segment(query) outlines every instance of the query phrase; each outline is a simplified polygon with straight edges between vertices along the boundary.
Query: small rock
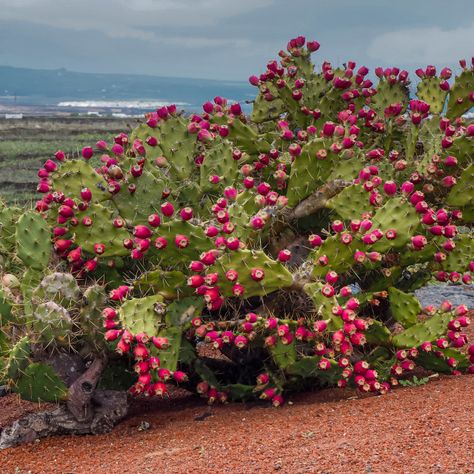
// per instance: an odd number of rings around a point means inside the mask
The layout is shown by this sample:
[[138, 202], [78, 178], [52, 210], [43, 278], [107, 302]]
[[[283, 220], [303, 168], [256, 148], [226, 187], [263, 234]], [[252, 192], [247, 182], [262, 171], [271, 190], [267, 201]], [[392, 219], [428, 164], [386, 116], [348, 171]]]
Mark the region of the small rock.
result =
[[146, 430], [150, 429], [151, 425], [149, 422], [145, 421], [141, 421], [140, 425], [138, 427], [138, 431], [148, 431]]

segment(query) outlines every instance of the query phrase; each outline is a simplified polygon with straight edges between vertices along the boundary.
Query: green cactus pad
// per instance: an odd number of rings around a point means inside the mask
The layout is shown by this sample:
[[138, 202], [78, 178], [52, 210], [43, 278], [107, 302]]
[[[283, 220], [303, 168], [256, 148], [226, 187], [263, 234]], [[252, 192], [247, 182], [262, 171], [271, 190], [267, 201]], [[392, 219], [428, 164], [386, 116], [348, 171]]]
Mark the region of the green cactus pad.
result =
[[[131, 236], [125, 228], [118, 228], [113, 225], [113, 221], [115, 216], [112, 210], [100, 204], [91, 204], [87, 210], [77, 214], [79, 224], [72, 229], [74, 237], [74, 242], [85, 251], [94, 254], [94, 244], [100, 243], [105, 245], [105, 252], [99, 256], [102, 258], [128, 255], [129, 251], [123, 247], [123, 241]], [[92, 225], [86, 227], [82, 222], [83, 217], [90, 217], [92, 220]]]
[[331, 83], [325, 79], [322, 73], [312, 74], [305, 83], [303, 90], [303, 98], [305, 106], [312, 110], [320, 107], [321, 100], [331, 87]]
[[308, 117], [303, 114], [301, 110], [301, 106], [298, 101], [295, 101], [292, 96], [292, 90], [288, 84], [285, 84], [283, 87], [278, 89], [278, 96], [282, 101], [288, 114], [292, 121], [299, 127], [303, 127], [308, 119]]
[[[9, 341], [5, 333], [0, 330], [0, 385], [3, 381], [3, 378], [5, 375], [4, 371], [6, 366], [7, 360], [6, 358], [8, 357], [10, 350], [10, 346]], [[0, 322], [0, 326], [1, 328], [1, 324]]]
[[356, 154], [355, 156], [349, 157], [344, 157], [340, 156], [339, 162], [328, 177], [327, 180], [332, 181], [337, 179], [341, 179], [350, 182], [358, 176], [359, 171], [363, 168], [365, 164], [360, 154]]
[[392, 286], [397, 285], [402, 276], [403, 271], [399, 266], [395, 266], [385, 270], [385, 273], [388, 269], [389, 275], [381, 273], [380, 269], [375, 270], [371, 279], [371, 282], [366, 291], [370, 292], [374, 292], [385, 291], [388, 287]]
[[[199, 255], [203, 252], [209, 249], [211, 243], [200, 226], [194, 225], [189, 222], [176, 219], [168, 222], [163, 222], [156, 231], [154, 238], [159, 236], [163, 237], [167, 240], [167, 244], [166, 248], [158, 250], [153, 247], [149, 252], [153, 259], [163, 267], [171, 266], [174, 267], [180, 264], [186, 264], [193, 260], [199, 259]], [[184, 248], [177, 247], [175, 243], [175, 239], [177, 235], [184, 235], [189, 238], [190, 242], [188, 246]]]
[[443, 91], [439, 86], [441, 81], [438, 77], [430, 77], [426, 76], [418, 83], [417, 90], [417, 95], [418, 99], [422, 100], [430, 105], [430, 112], [434, 114], [440, 114], [443, 110], [447, 95], [447, 91]]
[[13, 388], [15, 392], [20, 395], [22, 399], [37, 402], [58, 402], [66, 400], [68, 392], [67, 387], [64, 382], [57, 374], [51, 366], [38, 363], [31, 363], [26, 369], [22, 377], [17, 382]]
[[92, 202], [98, 202], [110, 199], [111, 195], [107, 190], [107, 183], [103, 177], [96, 172], [92, 166], [81, 159], [76, 160], [68, 160], [61, 164], [55, 172], [51, 176], [54, 190], [63, 192], [68, 197], [75, 199], [80, 199], [80, 193], [83, 188], [89, 188], [92, 193]]
[[449, 119], [454, 119], [462, 115], [468, 111], [473, 107], [473, 103], [469, 99], [469, 95], [474, 89], [474, 70], [464, 70], [460, 75], [456, 77], [450, 92], [447, 106], [446, 115]]
[[400, 255], [399, 264], [403, 267], [405, 267], [419, 263], [423, 263], [432, 260], [434, 254], [440, 246], [440, 238], [435, 238], [429, 241], [427, 245], [421, 250], [415, 250], [410, 247], [405, 247], [404, 252]]
[[[230, 282], [226, 279], [225, 275], [227, 271], [233, 269], [238, 271], [238, 282], [245, 287], [244, 297], [261, 296], [268, 294], [276, 290], [291, 286], [293, 281], [292, 276], [285, 266], [269, 257], [263, 251], [241, 250], [223, 254], [210, 269], [211, 272], [217, 272], [219, 276], [218, 284], [221, 292], [224, 296], [232, 296], [232, 287], [235, 282]], [[256, 281], [251, 278], [251, 272], [253, 268], [258, 268], [263, 270], [265, 275], [262, 281]]]
[[106, 305], [107, 299], [107, 294], [103, 285], [95, 284], [87, 288], [83, 293], [84, 303], [80, 310], [78, 319], [79, 321], [81, 333], [86, 340], [90, 342], [96, 347], [104, 347], [104, 332], [102, 311]]
[[445, 252], [447, 256], [446, 260], [443, 261], [441, 265], [442, 269], [448, 272], [463, 272], [467, 270], [470, 262], [474, 260], [474, 237], [472, 233], [460, 235], [455, 240], [455, 248], [449, 252]]
[[328, 331], [335, 331], [343, 327], [343, 322], [341, 318], [332, 313], [332, 308], [338, 304], [335, 297], [329, 298], [325, 297], [321, 292], [323, 284], [319, 282], [315, 282], [304, 285], [303, 291], [310, 297], [318, 314], [319, 318], [317, 319], [330, 320], [328, 327]]
[[425, 352], [421, 351], [415, 361], [416, 363], [426, 369], [441, 373], [449, 374], [453, 372], [453, 368], [449, 366], [446, 359], [448, 358], [452, 358], [456, 359], [457, 363], [456, 369], [461, 370], [465, 370], [469, 365], [469, 361], [465, 354], [451, 348], [445, 349], [436, 349], [443, 354], [443, 357], [439, 357], [432, 352]]
[[195, 348], [191, 342], [184, 338], [182, 338], [179, 356], [179, 362], [188, 366], [192, 366], [197, 358], [197, 354]]
[[373, 229], [378, 228], [384, 233], [390, 229], [395, 229], [397, 235], [395, 239], [391, 240], [384, 237], [373, 245], [371, 246], [371, 250], [383, 253], [392, 248], [400, 248], [410, 241], [411, 237], [416, 234], [417, 230], [420, 226], [419, 217], [414, 207], [403, 198], [392, 198], [387, 201], [382, 208], [378, 209], [373, 218]]
[[119, 310], [119, 317], [123, 327], [127, 329], [134, 334], [144, 333], [151, 337], [158, 334], [159, 328], [163, 326], [164, 313], [166, 310], [166, 305], [162, 304], [164, 298], [160, 295], [147, 296], [149, 297], [131, 299], [124, 302]]
[[133, 282], [134, 287], [145, 293], [152, 291], [168, 299], [173, 299], [184, 293], [185, 294], [192, 292], [186, 285], [186, 276], [181, 271], [164, 271], [158, 268], [147, 272], [141, 275], [138, 279]]
[[390, 84], [385, 78], [381, 78], [376, 88], [377, 92], [371, 99], [370, 107], [376, 111], [379, 116], [383, 116], [386, 108], [392, 104], [400, 103], [406, 108], [409, 98], [409, 92], [407, 87], [397, 82], [394, 84]]
[[369, 200], [369, 194], [363, 187], [358, 184], [354, 184], [345, 188], [338, 194], [334, 197], [328, 200], [327, 205], [328, 208], [333, 210], [343, 219], [349, 220], [355, 218], [359, 219], [362, 214], [372, 210]]
[[216, 377], [213, 371], [200, 359], [196, 359], [193, 364], [193, 367], [195, 371], [203, 381], [206, 381], [211, 387], [219, 388], [220, 386], [219, 382]]
[[[354, 237], [352, 242], [348, 245], [341, 242], [339, 235], [332, 235], [323, 242], [321, 246], [316, 248], [310, 253], [310, 257], [315, 265], [313, 269], [313, 277], [321, 277], [331, 270], [341, 273], [349, 270], [354, 264], [354, 255], [357, 250], [364, 247], [364, 246], [357, 237]], [[322, 266], [317, 263], [319, 258], [324, 255], [328, 256], [328, 265]]]
[[[333, 119], [336, 119], [338, 111], [343, 110], [346, 104], [347, 104], [342, 97], [342, 91], [332, 85], [326, 92], [319, 103], [319, 108], [321, 112], [321, 117], [325, 117]], [[319, 118], [319, 125], [323, 122], [323, 118]]]
[[228, 124], [229, 130], [229, 137], [241, 151], [251, 154], [266, 153], [271, 149], [271, 145], [263, 138], [258, 133], [257, 129], [249, 124], [243, 122], [238, 118], [234, 118], [231, 123]]
[[[243, 193], [239, 194], [237, 201], [228, 207], [229, 216], [231, 221], [235, 225], [235, 229], [232, 235], [247, 243], [254, 232], [249, 224], [251, 217], [257, 213], [258, 209], [253, 199], [254, 195], [248, 191]], [[265, 232], [264, 228], [261, 232]], [[250, 210], [248, 213], [246, 209]]]
[[24, 315], [27, 319], [33, 316], [33, 310], [34, 306], [32, 301], [34, 291], [38, 286], [42, 280], [43, 274], [41, 271], [36, 270], [32, 268], [28, 268], [24, 273], [21, 282], [21, 289], [23, 300], [23, 309]]
[[237, 384], [230, 384], [222, 386], [222, 390], [223, 390], [227, 393], [229, 400], [234, 401], [244, 401], [251, 400], [255, 398], [255, 386], [251, 385]]
[[473, 154], [474, 138], [463, 135], [458, 137], [454, 136], [453, 142], [451, 146], [444, 153], [447, 155], [453, 155], [457, 158], [458, 162], [458, 167], [463, 168], [469, 165], [473, 162]]
[[389, 346], [390, 342], [391, 334], [389, 330], [381, 321], [375, 320], [371, 320], [368, 329], [364, 333], [366, 340], [368, 344], [383, 346]]
[[393, 287], [388, 289], [389, 295], [390, 311], [393, 319], [402, 324], [406, 328], [412, 326], [418, 322], [418, 316], [421, 312], [421, 304], [415, 296], [411, 294], [405, 293]]
[[182, 340], [182, 332], [181, 328], [177, 327], [168, 327], [160, 329], [158, 336], [167, 338], [169, 345], [167, 349], [163, 349], [158, 351], [157, 353], [160, 359], [161, 367], [166, 368], [171, 371], [175, 371], [178, 365], [181, 346]]
[[204, 305], [202, 297], [190, 296], [192, 297], [186, 297], [178, 301], [175, 301], [168, 305], [165, 317], [165, 321], [168, 328], [173, 327], [182, 327], [188, 325], [195, 316], [200, 316]]
[[[123, 183], [119, 192], [112, 197], [113, 201], [121, 217], [129, 223], [134, 225], [141, 224], [146, 224], [149, 216], [154, 213], [160, 211], [160, 206], [163, 201], [162, 195], [164, 190], [169, 187], [170, 183], [167, 177], [157, 177], [145, 168], [140, 177], [134, 177], [130, 174], [127, 175], [127, 183]], [[137, 190], [130, 194], [128, 186], [135, 185]], [[170, 197], [168, 200], [173, 201]]]
[[400, 348], [408, 348], [420, 346], [423, 342], [428, 341], [432, 342], [443, 336], [447, 333], [447, 326], [449, 322], [454, 316], [450, 313], [438, 313], [426, 321], [420, 322], [412, 326], [401, 333], [395, 335], [392, 339], [394, 346]]
[[[289, 179], [287, 195], [289, 207], [293, 207], [305, 198], [317, 190], [319, 186], [325, 182], [327, 178], [332, 172], [337, 156], [329, 150], [330, 143], [320, 138], [316, 138], [304, 145], [300, 155], [295, 160], [291, 167], [290, 179]], [[316, 158], [316, 153], [323, 149], [327, 150], [327, 157], [323, 160]]]
[[12, 305], [13, 303], [7, 295], [5, 291], [0, 288], [0, 330], [10, 321], [12, 314]]
[[26, 211], [19, 219], [16, 225], [16, 247], [18, 257], [28, 266], [35, 269], [40, 270], [46, 267], [50, 258], [52, 248], [50, 238], [50, 233], [48, 225], [41, 215], [33, 211]]
[[16, 223], [22, 213], [22, 209], [16, 207], [10, 206], [12, 207], [5, 207], [0, 209], [0, 252], [4, 252], [6, 254], [15, 252], [14, 251], [16, 240]]
[[319, 370], [318, 364], [321, 358], [317, 356], [305, 356], [296, 362], [286, 367], [285, 372], [289, 375], [295, 375], [304, 378], [316, 378], [326, 384], [334, 385], [341, 376], [342, 369], [340, 368], [335, 360], [329, 359], [331, 367], [326, 370]]
[[[298, 77], [302, 77], [308, 81], [316, 75], [314, 72], [314, 66], [311, 60], [311, 54], [307, 51], [301, 50], [300, 55], [291, 57], [291, 63], [295, 65], [297, 68], [298, 73]], [[336, 75], [339, 70], [336, 69]]]
[[12, 348], [9, 354], [6, 369], [6, 373], [7, 379], [15, 381], [19, 379], [24, 372], [30, 362], [29, 358], [31, 352], [30, 339], [25, 336], [18, 341]]
[[282, 101], [278, 97], [278, 92], [274, 86], [269, 86], [268, 88], [272, 94], [275, 99], [271, 101], [265, 100], [261, 91], [257, 96], [253, 104], [253, 107], [251, 115], [251, 120], [255, 123], [261, 123], [272, 120], [280, 116], [284, 111], [284, 105]]
[[457, 180], [457, 183], [451, 189], [447, 198], [447, 204], [457, 208], [462, 208], [463, 214], [463, 220], [466, 222], [465, 216], [474, 211], [474, 164], [472, 164], [465, 169]]
[[295, 363], [297, 359], [296, 342], [294, 338], [290, 344], [283, 344], [280, 339], [275, 345], [270, 347], [270, 352], [272, 356], [273, 360], [278, 367], [283, 370]]
[[126, 391], [137, 381], [137, 375], [127, 364], [123, 363], [119, 365], [119, 361], [114, 361], [114, 365], [110, 365], [105, 368], [97, 385], [97, 390], [117, 390]]
[[[429, 120], [424, 120], [419, 128], [412, 127], [412, 130], [416, 130], [417, 134], [414, 134], [414, 139], [423, 143], [423, 151], [424, 153], [421, 160], [416, 165], [418, 172], [424, 175], [429, 174], [429, 168], [432, 164], [432, 156], [436, 154], [442, 155], [443, 151], [441, 144], [442, 143], [443, 133], [439, 127], [439, 122], [436, 118]], [[410, 147], [409, 157], [413, 157], [417, 143], [411, 142]]]
[[[200, 187], [201, 193], [221, 193], [223, 188], [234, 184], [238, 173], [238, 162], [232, 158], [232, 148], [229, 142], [222, 140], [215, 139], [212, 144], [212, 147], [204, 152], [205, 157], [200, 169]], [[212, 184], [208, 179], [215, 175], [221, 178], [218, 184]]]
[[[150, 162], [158, 156], [164, 156], [167, 160], [170, 166], [170, 173], [174, 179], [179, 180], [188, 178], [195, 166], [193, 161], [195, 153], [196, 140], [196, 136], [188, 132], [187, 127], [187, 122], [182, 116], [169, 116], [168, 118], [159, 121], [156, 128], [151, 128], [147, 125], [143, 124], [136, 128], [132, 134], [132, 141], [136, 138], [140, 138], [146, 150], [146, 155]], [[158, 146], [152, 147], [146, 144], [146, 138], [152, 136], [158, 140]]]

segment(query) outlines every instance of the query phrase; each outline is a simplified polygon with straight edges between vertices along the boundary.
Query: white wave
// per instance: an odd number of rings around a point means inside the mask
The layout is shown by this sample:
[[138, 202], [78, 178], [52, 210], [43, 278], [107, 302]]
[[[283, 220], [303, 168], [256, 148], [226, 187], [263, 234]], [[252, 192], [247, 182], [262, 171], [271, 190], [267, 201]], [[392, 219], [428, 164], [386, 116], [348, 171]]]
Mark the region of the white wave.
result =
[[155, 100], [151, 99], [149, 100], [120, 100], [116, 101], [98, 100], [68, 101], [63, 101], [58, 103], [57, 106], [62, 107], [91, 108], [126, 108], [149, 109], [172, 105], [182, 106], [191, 105], [185, 102], [173, 102], [161, 100]]

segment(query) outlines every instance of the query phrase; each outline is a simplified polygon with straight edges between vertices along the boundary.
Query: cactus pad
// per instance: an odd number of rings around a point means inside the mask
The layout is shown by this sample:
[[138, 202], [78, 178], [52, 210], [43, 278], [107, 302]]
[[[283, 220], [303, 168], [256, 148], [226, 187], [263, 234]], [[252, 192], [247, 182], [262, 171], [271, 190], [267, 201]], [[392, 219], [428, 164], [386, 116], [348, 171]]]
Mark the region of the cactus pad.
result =
[[124, 302], [120, 308], [119, 313], [119, 317], [123, 326], [133, 334], [145, 333], [151, 337], [157, 334], [160, 328], [163, 324], [163, 315], [166, 310], [166, 305], [162, 304], [164, 298], [160, 295], [147, 296], [149, 297], [131, 299]]
[[446, 112], [446, 116], [451, 119], [458, 117], [470, 110], [473, 106], [473, 102], [469, 99], [469, 95], [474, 91], [474, 71], [472, 70], [464, 70], [460, 75], [455, 78], [455, 82], [451, 88]]
[[[219, 275], [219, 286], [223, 295], [227, 296], [231, 296], [233, 283], [229, 282], [225, 276], [226, 272], [233, 269], [238, 271], [238, 282], [245, 287], [245, 297], [266, 295], [280, 288], [290, 287], [293, 281], [291, 273], [287, 270], [285, 266], [269, 257], [262, 251], [239, 250], [221, 256], [211, 268], [211, 271], [216, 271]], [[251, 274], [252, 270], [257, 268], [264, 270], [264, 277], [260, 282], [252, 279]]]
[[338, 194], [334, 197], [328, 200], [327, 205], [328, 208], [334, 210], [342, 219], [350, 219], [357, 215], [357, 219], [365, 212], [369, 211], [371, 208], [369, 200], [369, 194], [365, 191], [363, 187], [357, 184], [353, 184], [345, 188]]
[[418, 322], [418, 316], [421, 312], [421, 305], [416, 297], [410, 294], [401, 291], [393, 287], [389, 288], [389, 297], [390, 311], [393, 319], [402, 324], [406, 328], [412, 326]]
[[55, 341], [62, 343], [66, 342], [71, 335], [73, 327], [73, 321], [67, 309], [60, 305], [52, 301], [48, 301], [48, 302], [40, 304], [34, 309], [34, 319], [32, 322], [33, 329], [41, 341], [47, 345]]
[[445, 91], [440, 88], [440, 84], [441, 80], [437, 77], [430, 77], [426, 76], [418, 83], [417, 90], [417, 97], [430, 105], [430, 112], [434, 114], [440, 114], [443, 110], [447, 95], [447, 91]]
[[67, 387], [61, 378], [56, 373], [52, 367], [46, 364], [32, 363], [26, 369], [24, 373], [14, 386], [13, 390], [19, 394], [23, 399], [35, 402], [58, 402], [66, 400], [68, 392]]
[[420, 346], [423, 342], [428, 341], [432, 342], [446, 334], [448, 322], [452, 319], [452, 314], [448, 313], [438, 313], [427, 320], [413, 325], [401, 333], [397, 334], [392, 339], [394, 346], [400, 348], [408, 348]]
[[31, 211], [23, 213], [16, 225], [16, 243], [17, 253], [20, 259], [29, 267], [39, 270], [45, 268], [49, 261], [51, 252], [50, 232], [47, 224], [41, 215]]
[[[101, 256], [102, 258], [127, 255], [129, 252], [123, 246], [123, 241], [131, 236], [124, 228], [118, 228], [113, 225], [114, 215], [113, 211], [106, 207], [100, 204], [91, 204], [87, 210], [78, 214], [79, 224], [73, 228], [74, 239], [75, 243], [85, 251], [94, 254], [94, 244], [100, 243], [105, 245], [105, 251]], [[86, 217], [92, 218], [92, 225], [87, 226], [82, 223], [82, 219]]]
[[75, 199], [79, 199], [82, 188], [89, 188], [92, 192], [92, 197], [93, 201], [98, 202], [110, 199], [111, 195], [107, 190], [107, 183], [89, 164], [82, 160], [67, 160], [51, 175], [53, 184], [53, 190], [63, 192], [65, 196]]

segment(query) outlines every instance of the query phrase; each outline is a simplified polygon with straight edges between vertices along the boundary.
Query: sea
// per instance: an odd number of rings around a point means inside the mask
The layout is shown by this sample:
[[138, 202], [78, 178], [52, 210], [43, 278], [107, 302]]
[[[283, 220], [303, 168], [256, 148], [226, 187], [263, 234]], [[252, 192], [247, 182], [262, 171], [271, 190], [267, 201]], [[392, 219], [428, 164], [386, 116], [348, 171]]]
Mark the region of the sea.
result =
[[175, 104], [179, 108], [191, 113], [202, 111], [202, 104], [219, 96], [226, 98], [230, 102], [239, 102], [247, 112], [258, 90], [245, 81], [237, 81], [183, 78], [161, 77], [130, 74], [102, 74], [71, 72], [63, 69], [57, 70], [36, 70], [0, 66], [0, 114], [53, 115], [57, 114], [62, 115], [69, 114], [114, 116], [118, 117], [139, 116], [144, 113], [166, 105]]

